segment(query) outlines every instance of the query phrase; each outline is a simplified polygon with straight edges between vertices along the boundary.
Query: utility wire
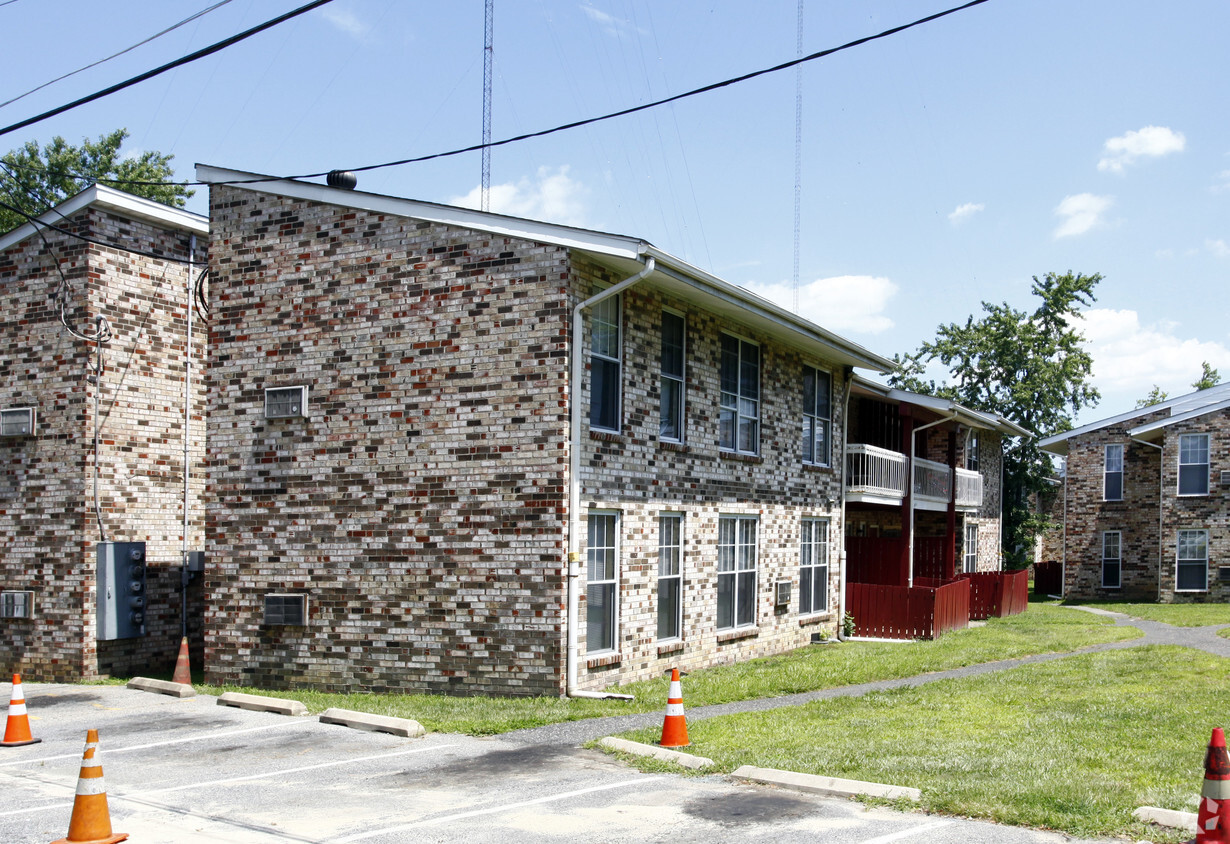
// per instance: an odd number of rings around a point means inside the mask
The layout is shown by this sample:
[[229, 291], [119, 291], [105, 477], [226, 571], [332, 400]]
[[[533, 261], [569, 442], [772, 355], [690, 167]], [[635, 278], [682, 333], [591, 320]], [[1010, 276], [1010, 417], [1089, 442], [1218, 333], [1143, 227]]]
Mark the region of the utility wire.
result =
[[174, 263], [189, 264], [194, 263], [187, 258], [179, 258], [172, 256], [150, 252], [119, 244], [110, 243], [94, 239], [53, 224], [42, 221], [35, 216], [19, 208], [0, 200], [0, 207], [24, 217], [28, 222], [34, 226], [46, 244], [46, 239], [42, 229], [49, 229], [72, 238], [94, 245], [127, 252], [141, 256]]
[[[507, 145], [534, 138], [542, 137], [569, 130], [644, 111], [737, 84], [762, 76], [788, 69], [885, 38], [989, 2], [989, 0], [971, 0], [966, 3], [887, 30], [814, 53], [771, 67], [755, 71], [655, 101], [594, 117], [583, 119], [544, 130], [523, 134], [490, 143], [482, 143], [448, 151], [364, 166], [345, 168], [353, 172], [362, 172], [429, 161]], [[330, 171], [295, 175], [269, 176], [213, 182], [187, 181], [161, 181], [97, 179], [101, 183], [117, 185], [159, 186], [178, 186], [237, 185], [267, 183], [272, 181], [310, 179], [327, 176]], [[2, 135], [19, 126], [0, 129]], [[74, 173], [61, 173], [58, 174], [82, 179]], [[20, 125], [24, 126], [41, 119], [40, 116]], [[319, 5], [330, 0], [318, 0], [312, 6]]]
[[314, 0], [310, 3], [190, 54], [112, 86], [41, 114], [0, 129], [0, 136], [4, 135], [102, 98], [173, 69], [220, 51], [263, 31], [333, 1], [331, 0]]
[[127, 53], [177, 29], [233, 1], [231, 0], [219, 0], [221, 1], [182, 20], [177, 23], [122, 50], [109, 56], [62, 75], [3, 102], [0, 102], [0, 108], [5, 107], [27, 96], [79, 73], [97, 66]]

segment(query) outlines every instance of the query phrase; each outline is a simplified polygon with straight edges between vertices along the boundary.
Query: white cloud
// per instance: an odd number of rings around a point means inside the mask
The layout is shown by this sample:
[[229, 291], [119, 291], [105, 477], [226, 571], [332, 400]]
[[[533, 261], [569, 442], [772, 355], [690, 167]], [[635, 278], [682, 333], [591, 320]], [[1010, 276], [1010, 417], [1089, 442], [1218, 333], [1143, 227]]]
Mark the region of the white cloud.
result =
[[[539, 167], [533, 179], [524, 177], [518, 181], [490, 186], [490, 208], [491, 212], [561, 224], [579, 226], [585, 225], [584, 200], [589, 191], [582, 183], [568, 176], [569, 167], [565, 165], [558, 168]], [[476, 187], [467, 194], [450, 200], [451, 204], [477, 209], [481, 207], [481, 187]]]
[[1055, 214], [1064, 218], [1064, 222], [1054, 231], [1053, 236], [1059, 238], [1084, 234], [1101, 222], [1101, 216], [1113, 205], [1113, 198], [1106, 196], [1099, 196], [1087, 193], [1066, 196], [1055, 210]]
[[1230, 170], [1222, 170], [1217, 176], [1217, 183], [1213, 185], [1211, 189], [1214, 193], [1218, 193], [1226, 191], [1230, 191]]
[[1230, 247], [1224, 239], [1208, 239], [1205, 244], [1207, 249], [1217, 258], [1225, 258], [1230, 257]]
[[951, 212], [948, 216], [949, 221], [955, 225], [959, 224], [969, 217], [985, 210], [985, 204], [981, 203], [966, 203], [959, 206]]
[[1158, 157], [1183, 150], [1185, 146], [1185, 136], [1166, 127], [1147, 126], [1137, 131], [1129, 131], [1122, 136], [1108, 139], [1104, 145], [1104, 156], [1098, 163], [1098, 170], [1120, 173], [1127, 166], [1135, 163], [1138, 159]]
[[583, 4], [581, 8], [583, 13], [602, 28], [609, 36], [620, 37], [626, 33], [639, 32], [625, 19], [617, 18], [588, 4]]
[[1221, 343], [1180, 337], [1176, 323], [1159, 322], [1149, 325], [1142, 324], [1136, 310], [1094, 309], [1085, 311], [1075, 325], [1084, 335], [1087, 348], [1093, 358], [1093, 383], [1104, 393], [1103, 408], [1096, 411], [1096, 418], [1131, 409], [1135, 401], [1146, 396], [1155, 383], [1174, 397], [1191, 391], [1190, 385], [1201, 375], [1201, 362], [1206, 361], [1224, 373], [1230, 372], [1230, 348]]
[[[862, 275], [854, 276], [847, 275], [820, 279], [801, 285], [798, 292], [799, 314], [824, 328], [839, 332], [881, 333], [893, 327], [894, 323], [884, 312], [889, 302], [898, 291], [898, 286], [888, 278]], [[787, 309], [793, 309], [794, 289], [790, 283], [771, 283], [749, 282], [743, 286]]]
[[320, 11], [325, 20], [342, 32], [357, 38], [364, 36], [370, 31], [370, 26], [348, 9], [330, 4], [322, 7]]

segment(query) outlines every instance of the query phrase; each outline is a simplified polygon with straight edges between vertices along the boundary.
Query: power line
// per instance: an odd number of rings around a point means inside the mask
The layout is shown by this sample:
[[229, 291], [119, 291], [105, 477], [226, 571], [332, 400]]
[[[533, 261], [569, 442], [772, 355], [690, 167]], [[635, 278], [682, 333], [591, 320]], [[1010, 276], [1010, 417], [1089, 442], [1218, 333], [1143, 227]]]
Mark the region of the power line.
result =
[[[376, 164], [345, 168], [355, 173], [424, 162], [494, 148], [549, 135], [637, 113], [741, 83], [756, 78], [785, 70], [880, 40], [986, 3], [991, 0], [969, 0], [969, 2], [881, 32], [861, 38], [771, 67], [751, 72], [665, 98], [594, 117], [582, 119], [548, 129], [523, 134], [497, 141], [478, 144], [451, 150]], [[211, 184], [239, 185], [264, 183], [283, 180], [296, 180], [326, 177], [330, 171], [294, 175], [266, 176], [209, 183], [196, 181], [158, 181], [103, 179], [95, 180], [103, 183], [117, 185], [160, 186], [205, 186]], [[55, 171], [59, 175], [81, 178], [75, 174]], [[1, 136], [15, 127], [11, 127], [0, 131]], [[330, 0], [318, 0], [313, 6], [319, 5]]]
[[122, 90], [173, 69], [213, 54], [263, 31], [333, 1], [331, 0], [312, 0], [314, 1], [207, 47], [117, 84], [41, 114], [0, 129], [1, 136], [45, 120]]
[[165, 29], [105, 58], [96, 61], [53, 79], [1, 103], [0, 108], [5, 107], [27, 96], [79, 73], [97, 66], [125, 54], [209, 13], [233, 1], [231, 0], [221, 0], [215, 4], [192, 15]]

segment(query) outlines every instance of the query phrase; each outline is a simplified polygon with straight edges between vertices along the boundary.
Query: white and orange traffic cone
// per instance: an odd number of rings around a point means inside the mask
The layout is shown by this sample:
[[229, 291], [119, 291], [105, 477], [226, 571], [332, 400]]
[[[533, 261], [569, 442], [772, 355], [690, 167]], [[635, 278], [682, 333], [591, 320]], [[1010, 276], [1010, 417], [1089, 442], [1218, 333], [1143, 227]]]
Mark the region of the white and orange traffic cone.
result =
[[33, 744], [42, 741], [32, 737], [27, 710], [21, 684], [21, 674], [14, 674], [12, 680], [12, 689], [11, 698], [3, 741], [0, 741], [0, 746], [9, 747]]
[[65, 838], [56, 840], [50, 844], [115, 844], [129, 838], [128, 833], [112, 833], [100, 754], [98, 748], [98, 733], [95, 728], [88, 731], [68, 833]]
[[182, 640], [173, 675], [172, 682], [191, 686], [191, 677], [189, 661], [189, 647], [186, 635]]
[[1197, 819], [1197, 835], [1193, 844], [1230, 844], [1230, 756], [1227, 751], [1223, 728], [1214, 728], [1205, 759], [1205, 774]]
[[674, 667], [671, 671], [671, 680], [668, 695], [668, 699], [660, 743], [661, 747], [684, 747], [690, 744], [688, 737], [681, 690], [680, 671]]

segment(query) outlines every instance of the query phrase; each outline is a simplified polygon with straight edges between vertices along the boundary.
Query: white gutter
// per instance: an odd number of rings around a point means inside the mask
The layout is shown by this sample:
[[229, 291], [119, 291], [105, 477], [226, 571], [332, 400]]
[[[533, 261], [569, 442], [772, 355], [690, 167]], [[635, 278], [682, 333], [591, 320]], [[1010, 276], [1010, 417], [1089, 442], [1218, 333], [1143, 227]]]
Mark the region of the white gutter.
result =
[[[956, 421], [959, 415], [955, 413], [951, 415], [912, 429], [910, 447], [910, 459], [907, 482], [910, 486], [910, 504], [909, 521], [910, 525], [909, 542], [909, 576], [907, 585], [912, 588], [914, 576], [915, 524], [915, 504], [913, 490], [915, 462], [916, 456], [916, 433], [947, 422]], [[952, 474], [950, 482], [956, 487], [955, 467], [948, 467]]]
[[580, 528], [581, 468], [581, 450], [582, 430], [580, 392], [583, 367], [583, 311], [607, 299], [617, 295], [646, 278], [654, 271], [656, 264], [655, 257], [643, 258], [644, 266], [639, 272], [579, 303], [573, 308], [571, 342], [570, 413], [569, 529], [567, 567], [567, 603], [566, 616], [567, 638], [566, 667], [566, 695], [570, 697], [603, 699], [612, 698], [632, 700], [632, 696], [611, 693], [583, 691], [577, 688], [579, 653], [578, 619], [579, 611], [579, 580], [581, 573]]
[[1162, 594], [1162, 575], [1164, 560], [1164, 500], [1165, 478], [1164, 444], [1155, 444], [1131, 435], [1129, 439], [1135, 442], [1158, 449], [1159, 453], [1159, 521], [1158, 544], [1158, 601], [1161, 602]]

